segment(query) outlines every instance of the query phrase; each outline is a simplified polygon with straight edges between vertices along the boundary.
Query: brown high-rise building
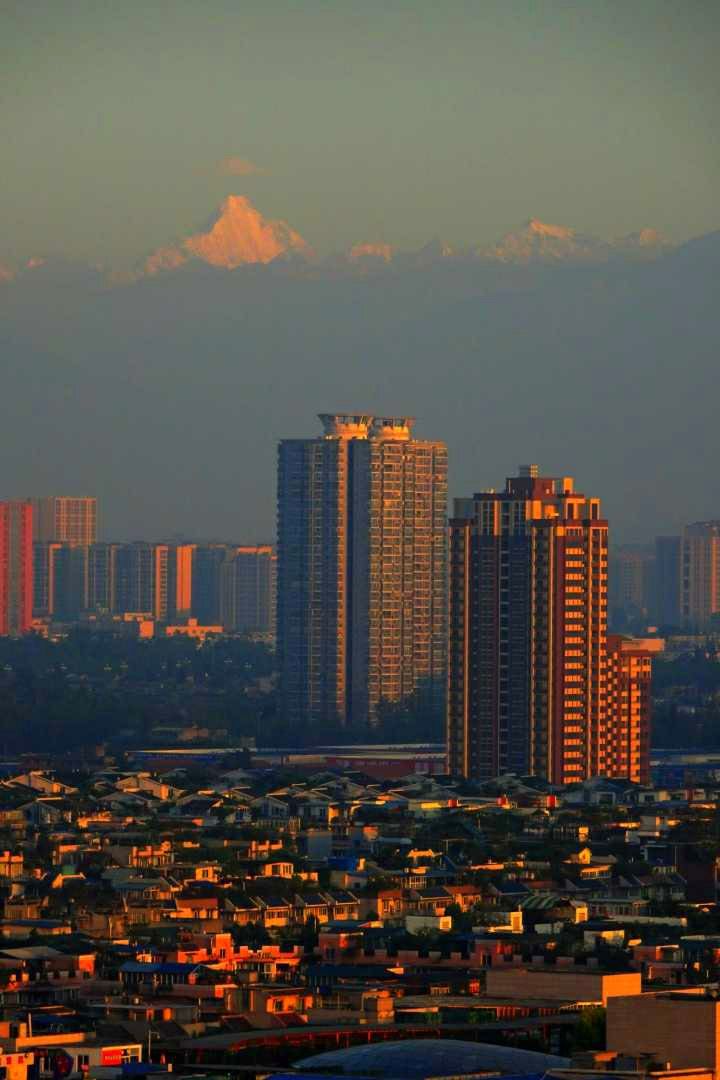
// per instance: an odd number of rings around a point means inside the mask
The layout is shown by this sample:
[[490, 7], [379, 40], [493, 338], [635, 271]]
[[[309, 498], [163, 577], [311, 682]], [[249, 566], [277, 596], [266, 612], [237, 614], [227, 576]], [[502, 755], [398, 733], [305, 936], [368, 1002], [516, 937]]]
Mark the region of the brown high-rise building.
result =
[[93, 497], [52, 496], [33, 499], [33, 522], [34, 540], [45, 543], [58, 542], [88, 545], [95, 543], [97, 538], [97, 500]]
[[20, 636], [30, 630], [32, 617], [33, 580], [32, 504], [27, 501], [0, 501], [0, 636]]
[[536, 466], [525, 466], [518, 477], [508, 478], [504, 492], [487, 492], [456, 501], [455, 517], [450, 522], [450, 630], [448, 710], [448, 753], [451, 772], [482, 780], [506, 772], [538, 775], [561, 784], [608, 772], [603, 734], [606, 708], [607, 566], [608, 527], [600, 512], [600, 501], [575, 492], [572, 478], [540, 477]]
[[638, 783], [647, 784], [650, 780], [651, 694], [652, 658], [662, 650], [664, 643], [661, 639], [637, 639], [620, 635], [610, 635], [608, 639], [606, 679], [607, 703], [605, 724], [599, 735], [605, 763], [604, 775], [624, 777]]
[[313, 439], [283, 439], [279, 449], [278, 496], [278, 582], [277, 627], [282, 709], [286, 718], [298, 723], [312, 720], [335, 724], [375, 722], [384, 705], [414, 702], [424, 709], [441, 713], [446, 678], [446, 546], [447, 450], [443, 443], [413, 439], [411, 417], [377, 417], [361, 414], [321, 414], [325, 434]]
[[684, 626], [693, 631], [702, 632], [714, 626], [720, 618], [720, 520], [693, 523], [684, 528], [681, 541], [680, 591], [681, 597], [681, 616]]

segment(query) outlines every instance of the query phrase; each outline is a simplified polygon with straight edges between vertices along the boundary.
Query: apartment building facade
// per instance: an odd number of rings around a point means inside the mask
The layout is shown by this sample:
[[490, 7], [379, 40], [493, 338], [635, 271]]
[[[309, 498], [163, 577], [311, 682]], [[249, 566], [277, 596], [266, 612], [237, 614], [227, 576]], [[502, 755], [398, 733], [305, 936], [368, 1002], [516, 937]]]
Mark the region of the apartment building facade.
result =
[[606, 765], [602, 735], [606, 705], [607, 594], [608, 527], [601, 515], [600, 500], [575, 491], [572, 477], [541, 477], [536, 466], [524, 466], [502, 492], [488, 491], [457, 501], [450, 525], [450, 624], [449, 628], [448, 747], [450, 771], [481, 780], [506, 772], [540, 776], [558, 783], [568, 783], [604, 772]]
[[278, 584], [277, 629], [283, 715], [294, 721], [317, 720], [340, 725], [375, 723], [384, 705], [422, 699], [426, 708], [443, 709], [446, 662], [446, 547], [447, 451], [444, 443], [413, 439], [411, 418], [354, 414], [320, 414], [324, 434], [316, 438], [282, 440], [278, 460]]

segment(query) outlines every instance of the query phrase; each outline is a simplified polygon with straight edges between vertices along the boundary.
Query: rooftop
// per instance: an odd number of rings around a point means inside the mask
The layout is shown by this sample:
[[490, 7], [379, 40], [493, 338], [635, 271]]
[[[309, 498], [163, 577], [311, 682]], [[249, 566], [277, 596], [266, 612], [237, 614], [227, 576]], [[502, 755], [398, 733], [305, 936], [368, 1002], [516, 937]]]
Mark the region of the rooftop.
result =
[[456, 1077], [484, 1072], [518, 1075], [545, 1072], [551, 1068], [568, 1067], [568, 1059], [552, 1055], [501, 1046], [450, 1039], [411, 1039], [394, 1042], [378, 1043], [315, 1055], [299, 1062], [295, 1067], [301, 1073], [334, 1069], [340, 1076], [370, 1076], [391, 1080], [421, 1080], [425, 1078]]

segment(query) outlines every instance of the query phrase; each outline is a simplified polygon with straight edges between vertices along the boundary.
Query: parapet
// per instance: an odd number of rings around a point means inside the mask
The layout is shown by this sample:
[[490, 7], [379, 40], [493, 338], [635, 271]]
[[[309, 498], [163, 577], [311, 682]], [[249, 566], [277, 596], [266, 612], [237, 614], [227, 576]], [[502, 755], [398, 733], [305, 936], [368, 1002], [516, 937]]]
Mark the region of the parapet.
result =
[[347, 413], [337, 414], [317, 414], [323, 426], [325, 437], [344, 438], [367, 438], [374, 418], [366, 414], [351, 414]]
[[406, 441], [411, 439], [411, 430], [415, 421], [415, 417], [374, 417], [369, 436], [374, 439]]

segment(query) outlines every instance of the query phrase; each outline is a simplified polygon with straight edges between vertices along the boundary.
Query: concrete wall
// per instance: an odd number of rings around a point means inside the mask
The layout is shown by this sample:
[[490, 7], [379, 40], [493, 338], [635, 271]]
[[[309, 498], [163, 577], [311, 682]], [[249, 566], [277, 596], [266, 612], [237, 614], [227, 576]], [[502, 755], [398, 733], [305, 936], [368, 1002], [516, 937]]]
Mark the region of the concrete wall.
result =
[[717, 1001], [693, 994], [667, 993], [647, 994], [631, 999], [618, 997], [609, 1001], [607, 1009], [607, 1049], [630, 1053], [653, 1053], [661, 1062], [670, 1062], [671, 1068], [694, 1067], [706, 1067], [717, 1071], [720, 1066], [720, 1056], [718, 1052], [718, 1012], [720, 1005]]
[[606, 974], [596, 971], [587, 971], [576, 968], [566, 969], [551, 966], [540, 968], [504, 967], [500, 966], [487, 969], [486, 994], [493, 997], [524, 998], [571, 1002], [580, 1001], [586, 1002], [591, 1001], [606, 1003], [609, 997], [620, 995], [639, 995], [641, 991], [641, 976], [639, 972]]

